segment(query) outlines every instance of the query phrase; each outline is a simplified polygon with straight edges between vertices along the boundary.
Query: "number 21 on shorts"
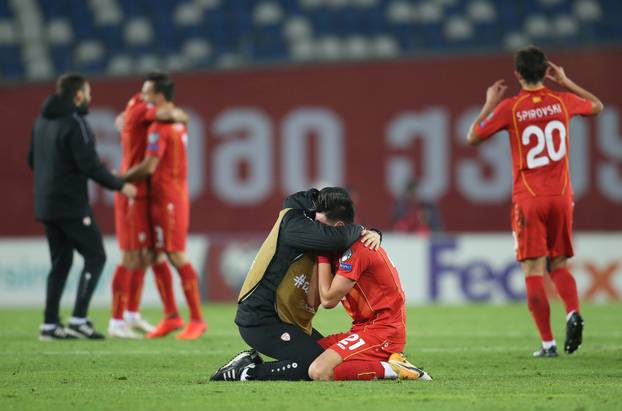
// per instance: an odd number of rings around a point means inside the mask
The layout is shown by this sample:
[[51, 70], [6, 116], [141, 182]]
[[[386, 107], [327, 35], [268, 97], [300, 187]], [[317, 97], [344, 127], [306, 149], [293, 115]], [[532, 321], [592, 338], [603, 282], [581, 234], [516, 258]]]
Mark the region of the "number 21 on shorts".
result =
[[[532, 169], [542, 167], [550, 163], [550, 161], [560, 161], [566, 154], [566, 137], [567, 133], [564, 124], [558, 120], [553, 120], [546, 124], [544, 130], [536, 125], [530, 125], [524, 129], [521, 138], [523, 145], [527, 146], [531, 141], [534, 135], [536, 139], [536, 145], [530, 149], [527, 155], [527, 168]], [[560, 140], [558, 148], [556, 150], [553, 135], [554, 131], [558, 131]], [[546, 154], [543, 153], [546, 147]]]
[[348, 347], [348, 350], [353, 351], [365, 344], [365, 341], [357, 334], [351, 334], [346, 337], [337, 343], [338, 347], [344, 350]]

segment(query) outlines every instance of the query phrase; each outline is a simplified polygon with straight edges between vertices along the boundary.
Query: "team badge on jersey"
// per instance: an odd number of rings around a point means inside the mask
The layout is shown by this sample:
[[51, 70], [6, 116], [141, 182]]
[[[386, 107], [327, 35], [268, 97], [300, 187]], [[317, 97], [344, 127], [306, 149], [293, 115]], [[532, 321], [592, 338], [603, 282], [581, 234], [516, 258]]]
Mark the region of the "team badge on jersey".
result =
[[153, 132], [149, 134], [148, 138], [148, 142], [153, 144], [158, 142], [160, 138], [159, 134], [155, 132]]
[[350, 249], [346, 250], [340, 259], [341, 262], [343, 262], [347, 261], [352, 257], [353, 253], [354, 252]]

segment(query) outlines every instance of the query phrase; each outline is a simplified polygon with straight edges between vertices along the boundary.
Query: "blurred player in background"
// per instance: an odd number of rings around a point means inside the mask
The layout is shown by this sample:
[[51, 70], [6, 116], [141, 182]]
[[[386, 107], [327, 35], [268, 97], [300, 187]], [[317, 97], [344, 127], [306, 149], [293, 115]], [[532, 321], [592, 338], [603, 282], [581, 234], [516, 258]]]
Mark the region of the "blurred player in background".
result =
[[[197, 273], [185, 254], [187, 234], [189, 223], [189, 198], [187, 182], [187, 130], [185, 124], [178, 122], [165, 122], [155, 121], [149, 128], [145, 156], [142, 162], [131, 168], [125, 176], [127, 181], [138, 181], [150, 178], [150, 191], [149, 205], [152, 231], [156, 253], [154, 267], [165, 265], [165, 254], [181, 276], [183, 290], [190, 310], [190, 320], [184, 330], [175, 337], [179, 339], [197, 339], [207, 330], [207, 324], [203, 321]], [[183, 321], [177, 312], [174, 300], [172, 278], [168, 276], [156, 276], [157, 284], [164, 304], [165, 316], [154, 330], [146, 335], [151, 338], [162, 337], [183, 326]], [[162, 78], [153, 82], [154, 103], [157, 108], [173, 110], [174, 82], [169, 78]]]
[[[344, 253], [318, 255], [318, 289], [321, 303], [324, 308], [332, 309], [341, 302], [353, 321], [351, 329], [347, 332], [330, 335], [317, 341], [326, 350], [309, 366], [309, 376], [314, 380], [358, 380], [387, 379], [432, 380], [427, 373], [411, 364], [402, 353], [406, 340], [406, 320], [405, 297], [396, 268], [382, 247], [375, 250], [366, 247], [360, 242], [356, 242]], [[352, 205], [339, 209], [316, 213], [315, 220], [333, 227], [352, 225], [354, 218], [354, 209]]]
[[[500, 101], [507, 87], [499, 80], [487, 89], [486, 101], [479, 115], [470, 127], [467, 139], [470, 145], [476, 145], [503, 129], [509, 131], [513, 165], [513, 186], [511, 220], [517, 260], [521, 262], [526, 276], [527, 302], [541, 336], [542, 347], [534, 353], [534, 357], [557, 357], [557, 350], [550, 323], [550, 309], [544, 283], [544, 275], [547, 270], [547, 258], [550, 259], [550, 277], [565, 305], [567, 316], [565, 350], [569, 355], [581, 346], [584, 322], [579, 312], [579, 300], [575, 281], [567, 266], [567, 259], [573, 256], [572, 238], [573, 194], [570, 180], [568, 159], [569, 145], [569, 122], [574, 115], [598, 115], [603, 109], [603, 105], [597, 97], [576, 84], [566, 76], [564, 69], [548, 61], [543, 52], [533, 45], [517, 52], [515, 56], [515, 75], [521, 86], [521, 92], [516, 96]], [[556, 92], [545, 87], [543, 83], [545, 76], [571, 92]]]
[[[133, 330], [138, 330], [145, 333], [152, 332], [155, 328], [140, 316], [139, 309], [144, 281], [145, 270], [151, 265], [153, 245], [149, 212], [149, 180], [136, 181], [138, 192], [137, 198], [131, 200], [119, 195], [115, 195], [115, 226], [122, 260], [115, 270], [112, 283], [112, 317], [109, 324], [107, 335], [122, 338], [140, 338]], [[135, 94], [129, 101], [123, 113], [119, 115], [116, 122], [121, 134], [122, 156], [120, 173], [124, 173], [134, 166], [142, 162], [144, 158], [147, 144], [147, 130], [154, 120], [187, 122], [187, 115], [179, 109], [166, 107], [157, 108], [153, 103], [155, 98], [154, 87], [155, 82], [169, 79], [167, 74], [155, 72], [146, 76], [140, 92]], [[152, 266], [158, 283], [171, 283], [172, 274], [165, 261]]]

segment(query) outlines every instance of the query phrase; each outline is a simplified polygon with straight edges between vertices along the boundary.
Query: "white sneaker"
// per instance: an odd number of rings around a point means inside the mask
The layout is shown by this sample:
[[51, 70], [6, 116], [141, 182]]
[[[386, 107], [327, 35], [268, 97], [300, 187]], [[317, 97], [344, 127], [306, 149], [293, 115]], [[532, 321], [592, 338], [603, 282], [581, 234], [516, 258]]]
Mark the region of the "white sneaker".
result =
[[149, 333], [155, 330], [155, 327], [146, 320], [141, 317], [137, 317], [132, 318], [124, 315], [125, 322], [130, 329], [138, 330], [143, 333]]
[[112, 337], [128, 339], [138, 339], [142, 338], [142, 336], [134, 332], [128, 325], [125, 321], [117, 321], [113, 322], [111, 321], [108, 328], [108, 336]]

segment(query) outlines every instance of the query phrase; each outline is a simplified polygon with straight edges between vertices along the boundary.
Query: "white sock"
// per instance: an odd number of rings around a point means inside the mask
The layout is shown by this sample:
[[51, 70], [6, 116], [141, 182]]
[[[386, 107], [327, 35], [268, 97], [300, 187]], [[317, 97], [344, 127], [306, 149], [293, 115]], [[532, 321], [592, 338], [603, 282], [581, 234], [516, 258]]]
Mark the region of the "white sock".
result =
[[550, 340], [552, 341], [542, 341], [542, 346], [544, 349], [548, 349], [554, 346], [556, 346], [556, 344], [555, 340]]
[[566, 321], [568, 321], [572, 315], [573, 314], [575, 313], [575, 310], [570, 311], [569, 313], [567, 313], [566, 317]]
[[86, 323], [87, 321], [87, 319], [86, 318], [82, 318], [74, 317], [72, 316], [69, 321], [69, 324], [74, 325], [81, 325]]
[[381, 363], [385, 371], [384, 379], [395, 379], [398, 377], [397, 373], [393, 370], [392, 366], [387, 362], [381, 361]]
[[41, 330], [44, 331], [49, 331], [55, 329], [57, 326], [57, 324], [52, 324], [44, 323], [43, 325], [42, 323]]
[[126, 321], [136, 321], [141, 319], [141, 316], [139, 312], [134, 312], [125, 310], [123, 316]]
[[125, 325], [125, 321], [123, 320], [122, 320], [111, 318], [109, 324], [110, 327], [118, 327], [123, 326]]

